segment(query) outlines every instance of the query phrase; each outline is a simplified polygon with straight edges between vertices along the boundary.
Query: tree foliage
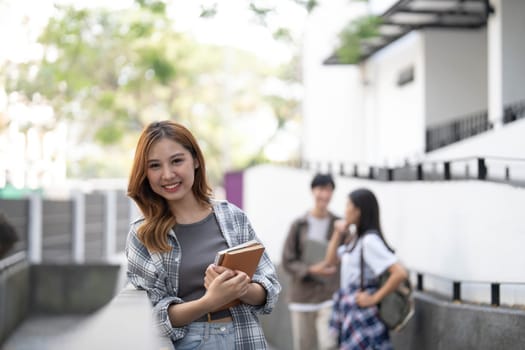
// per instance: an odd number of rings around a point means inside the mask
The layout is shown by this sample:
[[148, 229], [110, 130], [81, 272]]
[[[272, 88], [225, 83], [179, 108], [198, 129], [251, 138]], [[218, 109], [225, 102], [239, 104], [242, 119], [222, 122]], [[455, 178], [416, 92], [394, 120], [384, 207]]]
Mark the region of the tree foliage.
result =
[[[181, 122], [193, 129], [206, 152], [212, 181], [220, 182], [226, 152], [232, 151], [227, 146], [231, 137], [229, 125], [239, 116], [247, 115], [265, 104], [278, 111], [287, 103], [259, 95], [258, 89], [264, 79], [275, 72], [251, 55], [237, 50], [198, 44], [175, 30], [166, 13], [166, 2], [150, 0], [136, 0], [136, 6], [121, 11], [110, 11], [106, 9], [80, 9], [70, 6], [57, 7], [57, 13], [49, 22], [39, 40], [44, 53], [39, 60], [19, 64], [9, 63], [4, 67], [5, 85], [8, 93], [16, 92], [27, 104], [46, 104], [53, 107], [56, 122], [67, 121], [74, 131], [76, 145], [95, 141], [100, 147], [98, 153], [85, 154], [72, 162], [69, 171], [70, 176], [127, 176], [127, 159], [139, 132], [150, 121], [170, 118]], [[242, 167], [244, 164], [230, 164], [231, 167]], [[277, 118], [286, 118], [281, 111]], [[297, 101], [287, 101], [292, 107]], [[247, 94], [251, 102], [246, 105]], [[251, 163], [249, 156], [245, 164]]]
[[350, 22], [339, 34], [339, 46], [336, 50], [340, 63], [353, 64], [357, 63], [363, 54], [363, 47], [367, 40], [369, 40], [379, 36], [379, 27], [381, 24], [381, 17], [371, 15], [362, 17]]

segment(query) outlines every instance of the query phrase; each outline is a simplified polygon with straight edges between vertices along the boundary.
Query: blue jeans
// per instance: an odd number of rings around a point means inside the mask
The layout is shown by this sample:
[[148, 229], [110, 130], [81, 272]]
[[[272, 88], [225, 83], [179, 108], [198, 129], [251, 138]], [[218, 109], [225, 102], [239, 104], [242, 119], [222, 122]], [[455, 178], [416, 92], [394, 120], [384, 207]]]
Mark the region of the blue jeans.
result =
[[219, 322], [215, 323], [201, 322], [194, 322], [189, 324], [187, 333], [185, 337], [176, 341], [174, 345], [177, 350], [189, 350], [193, 349], [206, 350], [231, 350], [235, 348], [235, 339], [233, 323], [231, 322]]

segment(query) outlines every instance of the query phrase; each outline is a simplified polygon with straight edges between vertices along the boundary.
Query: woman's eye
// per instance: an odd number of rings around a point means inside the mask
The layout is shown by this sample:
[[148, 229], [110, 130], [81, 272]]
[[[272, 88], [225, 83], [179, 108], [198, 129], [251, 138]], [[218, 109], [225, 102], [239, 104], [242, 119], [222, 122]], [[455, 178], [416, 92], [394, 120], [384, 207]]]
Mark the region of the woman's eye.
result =
[[184, 160], [182, 159], [173, 159], [172, 162], [172, 164], [177, 164], [182, 162]]
[[152, 169], [158, 168], [159, 166], [159, 164], [155, 163], [151, 163], [150, 165], [149, 163], [149, 168]]

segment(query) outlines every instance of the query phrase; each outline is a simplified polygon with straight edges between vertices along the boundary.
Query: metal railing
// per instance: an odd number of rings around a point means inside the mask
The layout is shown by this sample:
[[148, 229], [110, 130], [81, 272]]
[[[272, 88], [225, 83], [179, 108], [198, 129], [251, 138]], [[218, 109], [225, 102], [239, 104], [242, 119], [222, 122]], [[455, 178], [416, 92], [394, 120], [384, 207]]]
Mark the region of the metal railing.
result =
[[445, 124], [433, 127], [427, 128], [426, 133], [426, 140], [425, 151], [429, 152], [448, 145], [489, 130], [492, 128], [492, 123], [488, 120], [488, 111], [484, 111], [463, 117], [462, 117]]
[[47, 262], [75, 262], [80, 263], [92, 261], [104, 261], [113, 257], [116, 253], [124, 250], [126, 236], [129, 230], [129, 224], [133, 217], [134, 207], [123, 191], [108, 191], [95, 192], [86, 194], [79, 192], [66, 199], [51, 199], [43, 197], [40, 193], [33, 193], [26, 198], [18, 199], [0, 199], [0, 212], [3, 212], [17, 230], [19, 241], [8, 254], [12, 255], [22, 251], [27, 251], [28, 257], [32, 263]]
[[314, 171], [332, 173], [342, 176], [381, 181], [439, 181], [462, 180], [480, 180], [504, 183], [525, 188], [525, 159], [517, 158], [486, 156], [488, 157], [468, 157], [449, 160], [435, 160], [422, 162], [396, 167], [376, 166], [359, 163], [312, 162], [290, 163], [288, 165]]
[[[493, 128], [493, 124], [488, 115], [488, 111], [484, 110], [479, 112], [456, 118], [452, 121], [435, 126], [426, 129], [426, 140], [425, 151], [429, 152], [487, 131]], [[521, 101], [508, 104], [504, 107], [501, 123], [506, 124], [510, 123], [525, 117], [525, 101]]]
[[521, 101], [511, 104], [507, 105], [504, 109], [503, 120], [503, 124], [505, 124], [510, 123], [525, 117], [525, 101]]
[[[447, 281], [450, 287], [451, 296], [450, 299], [454, 302], [470, 302], [462, 297], [462, 286], [467, 285], [482, 285], [490, 288], [490, 300], [486, 303], [494, 306], [501, 306], [501, 285], [516, 286], [525, 286], [525, 282], [510, 282], [463, 280], [442, 276], [437, 274], [410, 269], [410, 272], [416, 276], [415, 290], [420, 291], [425, 291], [425, 277], [429, 277], [443, 281]], [[430, 292], [436, 293], [434, 290]]]
[[0, 273], [4, 272], [3, 271], [8, 269], [19, 264], [27, 261], [27, 255], [25, 251], [21, 251], [14, 254], [8, 256], [2, 259], [0, 259]]

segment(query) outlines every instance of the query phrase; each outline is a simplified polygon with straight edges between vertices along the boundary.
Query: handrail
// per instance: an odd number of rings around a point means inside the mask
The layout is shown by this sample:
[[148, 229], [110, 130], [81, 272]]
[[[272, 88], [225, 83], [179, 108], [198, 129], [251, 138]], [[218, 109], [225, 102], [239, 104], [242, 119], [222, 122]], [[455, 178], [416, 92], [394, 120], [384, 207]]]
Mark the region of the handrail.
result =
[[489, 160], [504, 161], [523, 162], [525, 165], [525, 158], [509, 157], [498, 156], [490, 155], [486, 155], [482, 156], [468, 156], [464, 157], [452, 158], [447, 160], [443, 159], [435, 159], [421, 162], [423, 163], [446, 162], [454, 162], [465, 161], [474, 160], [479, 158], [483, 158]]
[[25, 251], [21, 251], [14, 254], [8, 256], [0, 260], [0, 272], [1, 272], [9, 268], [22, 262], [27, 261], [27, 255]]
[[462, 280], [450, 277], [443, 276], [435, 273], [425, 272], [419, 270], [408, 268], [409, 271], [416, 274], [416, 290], [420, 291], [424, 291], [424, 276], [430, 276], [442, 280], [447, 280], [452, 282], [452, 301], [462, 301], [461, 296], [461, 284], [479, 284], [490, 285], [491, 289], [491, 299], [490, 304], [494, 306], [501, 306], [500, 297], [500, 289], [501, 285], [525, 285], [525, 282], [493, 281], [471, 280]]
[[[491, 161], [505, 161], [515, 163], [520, 163], [525, 168], [525, 159], [507, 157], [487, 156], [482, 156], [478, 157], [472, 156], [446, 160], [425, 160], [414, 164], [408, 163], [402, 166], [393, 167], [385, 166], [375, 166], [357, 162], [353, 163], [312, 162], [292, 163], [287, 163], [288, 166], [296, 167], [304, 169], [312, 169], [321, 172], [324, 164], [327, 172], [332, 173], [336, 172], [341, 176], [346, 176], [371, 180], [388, 181], [421, 181], [430, 180], [434, 181], [439, 180], [445, 181], [454, 180], [469, 180], [474, 179], [509, 184], [520, 187], [525, 187], [525, 176], [522, 178], [511, 177], [511, 168], [508, 164], [503, 168], [498, 167], [494, 168], [489, 166]], [[476, 164], [466, 164], [463, 173], [453, 166], [458, 164], [463, 164], [467, 162], [473, 162]], [[500, 170], [501, 174], [497, 176], [497, 170]], [[363, 168], [367, 170], [363, 174]], [[491, 173], [491, 169], [496, 170]], [[429, 165], [432, 169], [428, 170]], [[347, 170], [350, 165], [350, 171]]]
[[407, 267], [408, 270], [415, 273], [424, 275], [443, 280], [456, 281], [460, 281], [461, 283], [474, 284], [488, 284], [495, 283], [509, 285], [525, 285], [525, 281], [521, 282], [511, 281], [506, 281], [502, 280], [498, 281], [483, 280], [465, 279], [458, 278], [440, 275], [441, 274], [426, 271], [418, 269], [414, 269], [409, 267]]

